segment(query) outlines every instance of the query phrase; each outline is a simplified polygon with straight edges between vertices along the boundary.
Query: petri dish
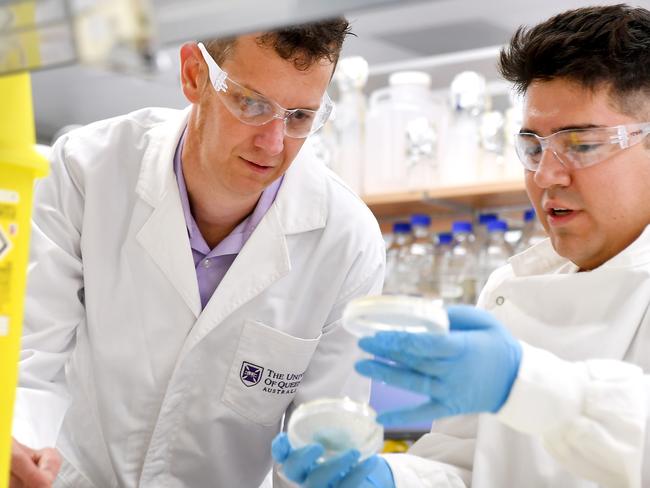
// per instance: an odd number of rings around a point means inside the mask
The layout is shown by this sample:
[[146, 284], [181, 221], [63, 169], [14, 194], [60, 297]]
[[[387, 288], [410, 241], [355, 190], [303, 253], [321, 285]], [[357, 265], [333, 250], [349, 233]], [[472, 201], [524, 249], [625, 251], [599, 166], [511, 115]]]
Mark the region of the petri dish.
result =
[[358, 337], [370, 336], [382, 331], [399, 331], [413, 333], [446, 333], [449, 328], [448, 316], [441, 299], [432, 299], [420, 297], [397, 295], [381, 295], [361, 297], [350, 301], [343, 312], [343, 327], [351, 333]]
[[376, 412], [367, 404], [357, 402], [349, 398], [324, 398], [302, 404], [294, 411], [289, 420], [287, 428], [287, 433], [291, 446], [296, 449], [314, 443], [320, 443], [326, 449], [319, 461], [323, 461], [350, 449], [357, 449], [360, 453], [360, 459], [363, 460], [380, 451], [383, 445], [383, 427], [376, 422]]

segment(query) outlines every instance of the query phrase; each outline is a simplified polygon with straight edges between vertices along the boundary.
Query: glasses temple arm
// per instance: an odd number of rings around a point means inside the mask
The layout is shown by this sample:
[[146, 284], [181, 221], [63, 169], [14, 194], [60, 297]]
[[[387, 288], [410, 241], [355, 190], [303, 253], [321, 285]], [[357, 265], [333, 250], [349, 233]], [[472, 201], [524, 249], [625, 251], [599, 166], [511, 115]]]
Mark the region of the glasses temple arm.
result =
[[202, 42], [198, 42], [198, 46], [208, 67], [210, 80], [217, 91], [225, 91], [227, 87], [226, 82], [227, 76], [228, 76], [226, 72], [222, 70], [214, 60], [205, 47]]

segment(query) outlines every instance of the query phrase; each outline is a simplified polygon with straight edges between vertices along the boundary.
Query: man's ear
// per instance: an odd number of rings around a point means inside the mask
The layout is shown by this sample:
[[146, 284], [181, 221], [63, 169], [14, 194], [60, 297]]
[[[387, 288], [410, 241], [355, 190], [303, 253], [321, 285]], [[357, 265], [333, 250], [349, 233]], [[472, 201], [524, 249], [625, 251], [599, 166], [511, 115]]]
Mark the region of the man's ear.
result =
[[197, 103], [200, 99], [203, 90], [209, 74], [201, 53], [196, 43], [186, 43], [181, 46], [180, 53], [180, 75], [182, 90], [187, 100], [192, 103]]

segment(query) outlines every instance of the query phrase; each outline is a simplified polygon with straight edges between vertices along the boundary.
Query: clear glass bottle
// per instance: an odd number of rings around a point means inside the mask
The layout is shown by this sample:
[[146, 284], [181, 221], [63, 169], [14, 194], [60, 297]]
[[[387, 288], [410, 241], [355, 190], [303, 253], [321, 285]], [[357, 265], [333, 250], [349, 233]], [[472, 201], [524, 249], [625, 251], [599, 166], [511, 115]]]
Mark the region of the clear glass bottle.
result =
[[408, 259], [407, 259], [412, 241], [412, 228], [410, 222], [396, 222], [393, 226], [393, 238], [391, 243], [387, 250], [386, 275], [384, 284], [383, 293], [388, 294], [412, 294], [415, 281], [412, 276]]
[[366, 120], [365, 161], [366, 166], [364, 190], [366, 194], [403, 191], [410, 189], [421, 189], [431, 187], [437, 180], [436, 175], [438, 142], [441, 138], [440, 129], [446, 122], [446, 108], [437, 101], [430, 89], [431, 79], [429, 74], [416, 71], [407, 71], [392, 73], [389, 78], [389, 86], [373, 91], [369, 98]]
[[492, 110], [484, 113], [481, 117], [479, 130], [480, 134], [481, 153], [478, 168], [478, 179], [482, 181], [491, 181], [502, 180], [505, 175], [505, 156], [506, 152], [505, 117], [500, 111]]
[[361, 194], [363, 189], [364, 150], [366, 105], [366, 98], [363, 91], [368, 75], [368, 63], [364, 58], [357, 56], [342, 58], [338, 63], [334, 78], [337, 83], [340, 95], [336, 105], [336, 114], [332, 121], [335, 133], [336, 146], [331, 165], [333, 171], [337, 173], [355, 193]]
[[471, 222], [467, 221], [456, 221], [452, 223], [453, 244], [452, 251], [447, 265], [442, 271], [446, 279], [455, 281], [462, 290], [461, 296], [459, 300], [461, 303], [474, 304], [476, 300], [477, 268], [477, 257], [475, 245], [475, 238], [472, 232], [473, 227]]
[[477, 252], [484, 246], [487, 241], [488, 233], [487, 228], [487, 224], [491, 221], [498, 219], [498, 213], [480, 213], [478, 216], [478, 221], [475, 227], [475, 239]]
[[431, 220], [430, 216], [425, 214], [413, 214], [411, 218], [413, 241], [410, 247], [409, 259], [412, 272], [417, 276], [416, 289], [418, 294], [424, 296], [431, 296], [433, 293], [433, 278], [432, 274], [434, 255], [434, 244], [430, 230]]
[[441, 232], [437, 234], [437, 240], [436, 244], [434, 248], [434, 270], [437, 266], [435, 261], [445, 255], [451, 253], [453, 246], [453, 234], [450, 232]]
[[460, 303], [462, 299], [463, 289], [457, 281], [455, 275], [451, 274], [451, 263], [453, 244], [453, 235], [450, 231], [437, 234], [437, 241], [434, 250], [433, 270], [434, 290], [436, 297], [442, 299], [444, 304]]
[[537, 218], [534, 209], [531, 208], [526, 210], [523, 215], [524, 223], [521, 236], [515, 247], [516, 254], [522, 252], [530, 247], [547, 238], [547, 235], [543, 227]]
[[516, 154], [514, 144], [514, 137], [520, 130], [523, 124], [524, 100], [522, 95], [513, 88], [509, 93], [510, 106], [505, 113], [505, 126], [504, 128], [506, 140], [505, 153], [505, 178], [520, 178], [522, 174], [523, 168]]
[[479, 279], [478, 288], [479, 292], [484, 286], [492, 272], [498, 268], [506, 264], [508, 259], [512, 256], [513, 252], [511, 247], [504, 237], [508, 229], [508, 224], [502, 220], [492, 220], [487, 224], [488, 236], [487, 241], [479, 253], [478, 263], [479, 267]]
[[480, 157], [480, 128], [482, 115], [490, 104], [485, 78], [476, 72], [470, 71], [465, 71], [455, 76], [450, 86], [449, 97], [452, 114], [444, 144], [442, 163], [440, 167], [441, 185], [465, 184], [475, 180], [478, 174], [478, 165]]

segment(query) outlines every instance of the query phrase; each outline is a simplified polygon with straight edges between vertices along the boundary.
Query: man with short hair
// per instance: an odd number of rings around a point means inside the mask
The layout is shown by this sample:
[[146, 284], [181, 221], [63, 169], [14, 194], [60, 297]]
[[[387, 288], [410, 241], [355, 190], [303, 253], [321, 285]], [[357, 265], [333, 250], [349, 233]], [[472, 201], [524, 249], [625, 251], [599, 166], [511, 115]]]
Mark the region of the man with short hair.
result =
[[[650, 265], [650, 11], [617, 5], [579, 9], [562, 13], [530, 29], [520, 28], [500, 56], [501, 73], [525, 94], [523, 127], [516, 137], [516, 150], [524, 166], [527, 192], [550, 238], [514, 257], [491, 276], [477, 303], [491, 313], [469, 307], [449, 307], [450, 333], [446, 335], [383, 333], [359, 341], [364, 350], [393, 362], [365, 360], [356, 365], [361, 374], [430, 396], [430, 401], [411, 410], [386, 414], [381, 419], [388, 423], [456, 416], [435, 422], [431, 433], [416, 442], [407, 455], [389, 455], [375, 463], [374, 471], [389, 466], [395, 481], [367, 486], [402, 487], [542, 488], [641, 487], [650, 483]], [[298, 452], [278, 448], [287, 441], [281, 435], [276, 441], [276, 451], [296, 480], [309, 480], [312, 474], [299, 471]], [[348, 467], [340, 467], [330, 478], [343, 478]]]
[[[342, 311], [351, 298], [382, 290], [385, 247], [376, 221], [364, 203], [307, 151], [300, 151], [307, 137], [324, 124], [332, 108], [326, 91], [349, 26], [344, 19], [336, 19], [225, 40], [184, 44], [180, 50], [182, 91], [191, 105], [188, 110], [146, 109], [86, 126], [64, 135], [53, 147], [52, 173], [36, 190], [33, 237], [14, 434], [12, 486], [49, 486], [62, 456], [55, 487], [257, 487], [271, 468], [270, 443], [292, 405], [323, 396], [350, 396], [367, 401], [370, 382], [349, 372], [361, 352], [340, 325]], [[56, 446], [56, 450], [34, 451], [44, 446]]]

